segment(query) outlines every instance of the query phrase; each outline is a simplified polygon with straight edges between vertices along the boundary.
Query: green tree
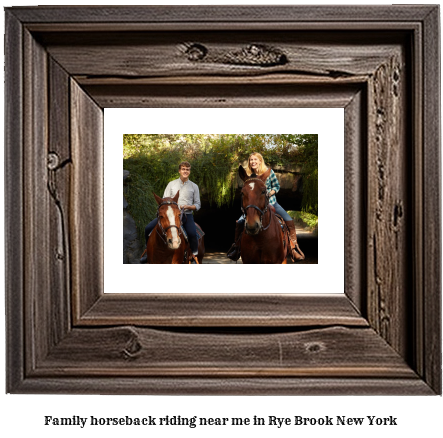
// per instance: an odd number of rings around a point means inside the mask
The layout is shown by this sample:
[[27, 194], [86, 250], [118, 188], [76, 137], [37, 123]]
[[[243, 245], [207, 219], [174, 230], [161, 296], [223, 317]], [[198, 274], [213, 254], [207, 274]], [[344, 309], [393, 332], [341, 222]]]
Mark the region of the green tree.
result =
[[235, 182], [239, 163], [245, 161], [252, 152], [258, 152], [262, 154], [266, 163], [271, 166], [301, 165], [304, 173], [304, 190], [302, 206], [305, 211], [316, 214], [318, 210], [318, 135], [303, 134], [125, 134], [123, 140], [123, 167], [130, 172], [126, 194], [130, 211], [136, 221], [141, 237], [145, 225], [155, 216], [156, 206], [152, 191], [161, 196], [166, 185], [172, 180], [177, 178], [178, 164], [182, 161], [190, 161], [192, 165], [192, 180], [208, 193], [209, 203], [215, 203], [218, 207], [232, 203], [235, 195]]

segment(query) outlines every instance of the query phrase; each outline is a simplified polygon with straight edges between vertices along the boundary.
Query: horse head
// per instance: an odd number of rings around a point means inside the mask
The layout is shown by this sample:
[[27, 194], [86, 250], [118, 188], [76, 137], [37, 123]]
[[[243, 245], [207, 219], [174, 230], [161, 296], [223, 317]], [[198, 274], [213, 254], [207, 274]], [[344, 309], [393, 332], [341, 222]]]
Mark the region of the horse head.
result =
[[263, 217], [268, 208], [269, 200], [267, 193], [265, 182], [270, 174], [271, 170], [270, 168], [260, 176], [248, 176], [242, 166], [239, 167], [239, 176], [245, 182], [241, 192], [242, 196], [242, 211], [245, 215], [245, 230], [247, 234], [254, 235], [258, 234], [263, 228]]
[[158, 223], [157, 225], [160, 230], [160, 235], [170, 249], [174, 250], [179, 248], [181, 243], [180, 230], [181, 225], [180, 220], [181, 211], [177, 203], [179, 196], [179, 190], [173, 199], [169, 197], [161, 198], [154, 193], [154, 196], [159, 206], [157, 212]]

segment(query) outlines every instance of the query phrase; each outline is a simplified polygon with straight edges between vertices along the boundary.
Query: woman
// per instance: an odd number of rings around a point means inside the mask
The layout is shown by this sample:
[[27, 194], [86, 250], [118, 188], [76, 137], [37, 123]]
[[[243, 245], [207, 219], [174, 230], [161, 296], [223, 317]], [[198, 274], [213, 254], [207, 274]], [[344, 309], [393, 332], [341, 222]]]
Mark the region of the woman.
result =
[[[294, 248], [293, 255], [296, 260], [304, 260], [304, 255], [298, 247], [295, 227], [293, 219], [291, 217], [278, 203], [275, 195], [280, 189], [280, 185], [272, 168], [270, 174], [265, 183], [269, 200], [269, 204], [275, 208], [275, 212], [283, 218], [289, 230], [289, 236], [291, 240], [300, 253], [299, 253]], [[245, 169], [248, 176], [254, 175], [260, 175], [267, 171], [267, 167], [264, 162], [262, 155], [259, 153], [252, 153], [248, 159], [248, 163]], [[236, 224], [235, 236], [235, 240], [227, 255], [232, 260], [237, 261], [240, 256], [240, 244], [241, 234], [244, 228], [245, 217], [242, 215]]]

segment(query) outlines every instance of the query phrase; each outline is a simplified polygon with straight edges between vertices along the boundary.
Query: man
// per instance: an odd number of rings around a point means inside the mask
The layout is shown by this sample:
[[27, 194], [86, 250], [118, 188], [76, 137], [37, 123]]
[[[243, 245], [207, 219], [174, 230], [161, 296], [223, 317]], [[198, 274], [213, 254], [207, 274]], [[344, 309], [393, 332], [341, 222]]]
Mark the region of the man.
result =
[[[169, 183], [164, 191], [163, 198], [168, 197], [173, 198], [179, 190], [180, 192], [178, 202], [179, 207], [183, 209], [185, 214], [185, 219], [183, 221], [183, 225], [187, 233], [191, 249], [194, 256], [197, 257], [198, 251], [198, 240], [196, 228], [193, 216], [193, 211], [198, 211], [201, 207], [199, 189], [196, 184], [189, 180], [191, 166], [189, 162], [184, 161], [179, 164], [179, 178]], [[156, 218], [145, 227], [145, 235], [146, 243], [148, 242], [149, 236], [156, 225], [158, 220]], [[146, 255], [141, 258], [140, 263], [147, 263], [147, 257]], [[195, 264], [196, 262], [193, 258], [191, 263]]]

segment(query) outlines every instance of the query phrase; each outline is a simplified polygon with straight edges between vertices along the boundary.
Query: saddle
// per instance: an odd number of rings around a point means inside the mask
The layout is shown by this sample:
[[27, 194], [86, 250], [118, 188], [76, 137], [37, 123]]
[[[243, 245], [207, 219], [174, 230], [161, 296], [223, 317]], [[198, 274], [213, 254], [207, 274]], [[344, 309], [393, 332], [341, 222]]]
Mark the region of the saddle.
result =
[[282, 236], [284, 248], [287, 248], [290, 241], [289, 236], [289, 230], [284, 220], [280, 215], [275, 212], [275, 207], [273, 211], [273, 212], [279, 223], [282, 231]]
[[[197, 223], [195, 223], [196, 227], [197, 235], [198, 240], [200, 240], [205, 234], [201, 228]], [[189, 243], [188, 235], [187, 234], [185, 229], [183, 225], [183, 223], [181, 223], [181, 230], [184, 236], [185, 236], [185, 240]]]
[[[198, 265], [198, 262], [196, 258], [191, 251], [189, 240], [188, 236], [185, 229], [183, 225], [183, 221], [182, 220], [181, 226], [181, 230], [185, 239], [187, 244], [185, 249], [183, 263], [188, 265], [193, 257], [196, 262]], [[198, 240], [200, 240], [205, 234], [201, 228], [197, 223], [195, 223], [196, 227], [197, 235]]]

